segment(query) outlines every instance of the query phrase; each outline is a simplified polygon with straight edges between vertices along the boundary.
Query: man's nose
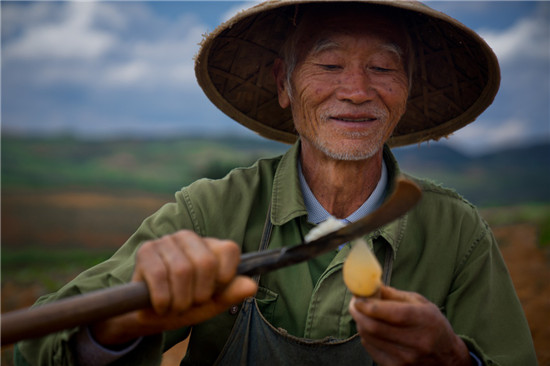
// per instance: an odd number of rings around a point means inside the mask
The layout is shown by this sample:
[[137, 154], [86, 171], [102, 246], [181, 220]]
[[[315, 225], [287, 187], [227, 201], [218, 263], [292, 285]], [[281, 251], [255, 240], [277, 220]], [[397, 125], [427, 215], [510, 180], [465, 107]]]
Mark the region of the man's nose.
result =
[[372, 100], [377, 94], [371, 79], [366, 71], [360, 70], [362, 71], [356, 71], [345, 73], [340, 81], [336, 94], [336, 95], [339, 100], [359, 104]]

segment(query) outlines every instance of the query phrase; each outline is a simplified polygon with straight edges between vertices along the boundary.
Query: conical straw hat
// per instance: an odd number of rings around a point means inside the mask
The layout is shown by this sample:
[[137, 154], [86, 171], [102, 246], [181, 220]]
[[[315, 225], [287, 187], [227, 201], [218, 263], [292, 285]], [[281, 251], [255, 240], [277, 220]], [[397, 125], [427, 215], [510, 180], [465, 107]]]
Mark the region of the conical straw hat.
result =
[[[400, 146], [445, 137], [473, 121], [492, 103], [500, 84], [500, 73], [497, 58], [485, 41], [474, 32], [454, 19], [423, 4], [415, 1], [354, 1], [392, 8], [405, 13], [406, 28], [412, 40], [415, 56], [412, 84], [406, 111], [388, 142], [392, 146]], [[204, 39], [195, 61], [195, 70], [198, 81], [208, 98], [222, 111], [233, 119], [264, 137], [286, 143], [293, 143], [297, 137], [293, 123], [290, 109], [282, 109], [278, 103], [276, 84], [272, 72], [273, 60], [278, 57], [281, 46], [292, 28], [297, 9], [327, 1], [287, 0], [264, 2], [240, 13], [217, 28]]]

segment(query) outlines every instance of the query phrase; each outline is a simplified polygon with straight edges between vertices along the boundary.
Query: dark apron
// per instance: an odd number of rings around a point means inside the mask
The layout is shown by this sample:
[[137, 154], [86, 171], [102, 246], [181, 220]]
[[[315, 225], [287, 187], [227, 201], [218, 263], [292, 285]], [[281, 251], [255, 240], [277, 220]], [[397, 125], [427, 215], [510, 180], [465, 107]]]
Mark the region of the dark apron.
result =
[[[255, 298], [247, 298], [243, 304], [230, 335], [223, 349], [214, 365], [246, 366], [251, 365], [289, 365], [293, 366], [348, 365], [373, 365], [373, 361], [362, 345], [358, 333], [347, 339], [337, 339], [329, 337], [317, 340], [298, 338], [276, 328], [265, 319], [259, 310]], [[268, 212], [259, 251], [264, 250], [267, 246], [271, 234], [270, 209]], [[384, 267], [384, 283], [389, 284], [393, 257], [391, 249], [387, 249]], [[259, 284], [259, 275], [254, 278]]]

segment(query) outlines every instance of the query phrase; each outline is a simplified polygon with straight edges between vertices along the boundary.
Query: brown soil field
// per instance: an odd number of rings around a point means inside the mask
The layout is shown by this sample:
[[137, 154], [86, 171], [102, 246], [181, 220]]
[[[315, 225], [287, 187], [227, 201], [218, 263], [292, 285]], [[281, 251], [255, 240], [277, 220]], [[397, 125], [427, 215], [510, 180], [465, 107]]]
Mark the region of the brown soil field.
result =
[[[107, 247], [113, 249], [125, 241], [142, 219], [154, 211], [171, 198], [149, 196], [143, 197], [135, 197], [97, 193], [77, 193], [64, 194], [56, 193], [31, 195], [27, 193], [18, 195], [2, 196], [2, 245], [22, 247], [36, 243], [46, 246], [64, 247], [69, 242], [87, 248]], [[540, 366], [550, 366], [550, 256], [549, 247], [542, 249], [538, 246], [538, 228], [533, 224], [522, 223], [492, 228], [500, 244], [502, 253], [507, 265], [530, 326]], [[2, 312], [29, 306], [41, 295], [48, 291], [38, 282], [21, 284], [2, 275]], [[187, 344], [182, 343], [165, 354], [162, 366], [178, 366]], [[1, 364], [5, 366], [12, 365], [12, 347], [4, 347], [2, 351]], [[76, 273], [64, 275], [64, 282], [70, 280]]]
[[21, 247], [36, 245], [47, 247], [118, 248], [136, 229], [143, 219], [155, 212], [165, 203], [174, 198], [169, 196], [134, 194], [132, 192], [116, 193], [88, 192], [39, 192], [26, 190], [6, 193], [2, 192], [2, 214], [1, 218], [2, 230], [2, 246]]
[[501, 251], [507, 265], [518, 296], [521, 302], [529, 324], [540, 366], [550, 366], [550, 253], [548, 246], [544, 250], [538, 247], [537, 227], [530, 224], [519, 224], [492, 228], [500, 245]]

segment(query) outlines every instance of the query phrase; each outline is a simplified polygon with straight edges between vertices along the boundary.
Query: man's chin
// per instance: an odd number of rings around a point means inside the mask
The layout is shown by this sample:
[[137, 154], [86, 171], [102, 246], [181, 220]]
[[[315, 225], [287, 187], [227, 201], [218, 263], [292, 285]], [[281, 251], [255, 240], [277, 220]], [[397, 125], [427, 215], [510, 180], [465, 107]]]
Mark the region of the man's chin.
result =
[[324, 154], [330, 158], [335, 160], [350, 161], [358, 161], [370, 159], [374, 156], [380, 151], [381, 147], [373, 145], [363, 145], [356, 147], [347, 145], [344, 143], [340, 146], [317, 146]]

